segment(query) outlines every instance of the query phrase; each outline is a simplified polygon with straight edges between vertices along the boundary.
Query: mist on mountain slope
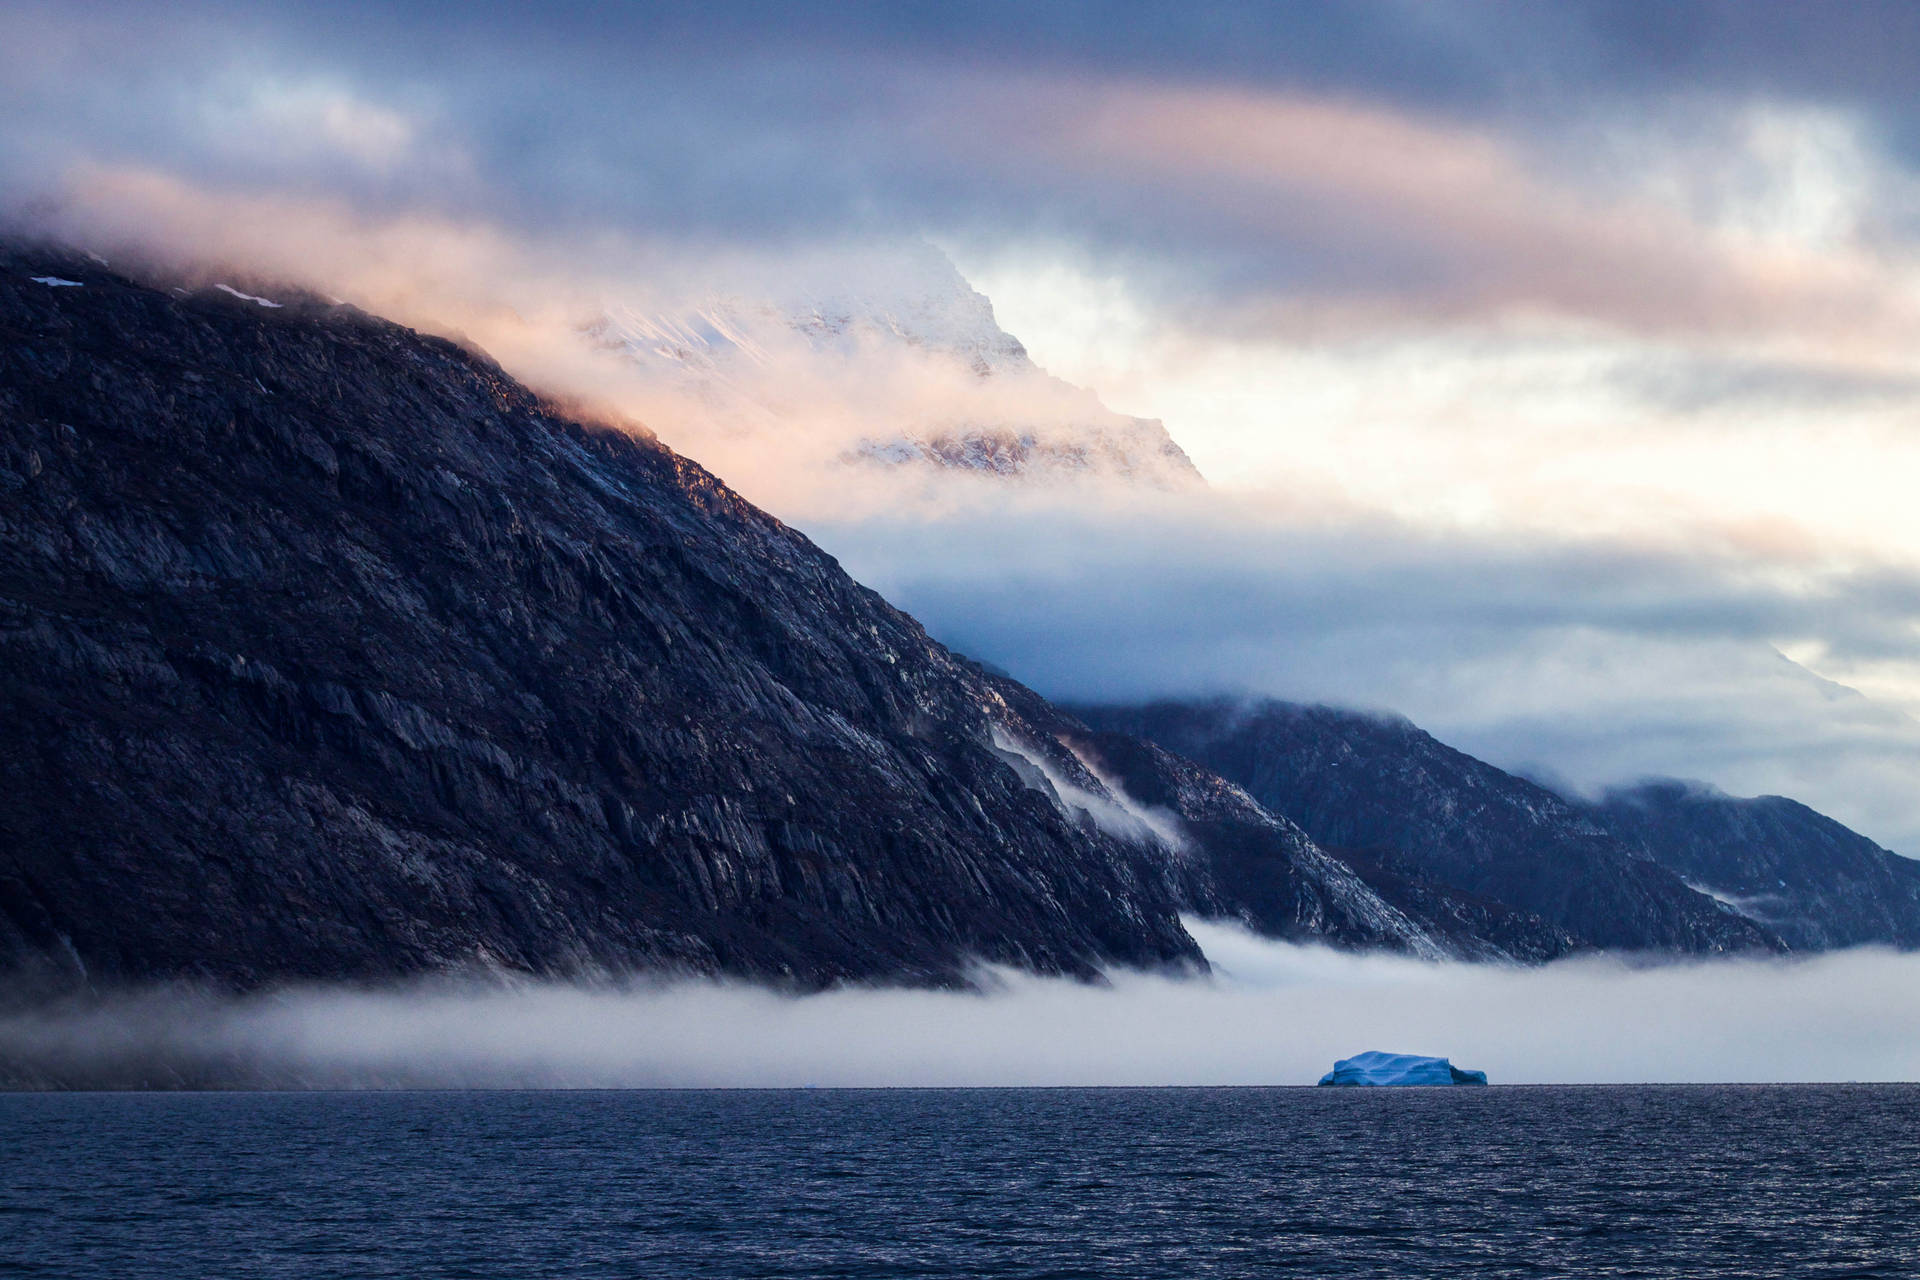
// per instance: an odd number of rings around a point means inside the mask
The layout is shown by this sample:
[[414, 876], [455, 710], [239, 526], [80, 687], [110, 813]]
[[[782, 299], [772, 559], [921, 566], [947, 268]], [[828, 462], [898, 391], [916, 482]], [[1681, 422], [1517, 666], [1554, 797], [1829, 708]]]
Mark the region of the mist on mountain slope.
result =
[[663, 980], [631, 985], [446, 980], [385, 989], [302, 987], [236, 997], [175, 988], [134, 993], [81, 1005], [0, 1012], [0, 1077], [72, 1084], [234, 1084], [328, 1087], [689, 1087], [1312, 1084], [1336, 1059], [1369, 1048], [1439, 1054], [1487, 1072], [1495, 1083], [1910, 1080], [1920, 1072], [1920, 956], [1864, 950], [1793, 961], [1728, 960], [1640, 967], [1609, 958], [1563, 961], [1538, 969], [1437, 963], [1276, 943], [1225, 925], [1188, 922], [1216, 968], [1211, 980], [1115, 972], [1103, 986], [985, 971], [980, 992], [937, 992], [850, 987], [800, 998], [742, 984]]

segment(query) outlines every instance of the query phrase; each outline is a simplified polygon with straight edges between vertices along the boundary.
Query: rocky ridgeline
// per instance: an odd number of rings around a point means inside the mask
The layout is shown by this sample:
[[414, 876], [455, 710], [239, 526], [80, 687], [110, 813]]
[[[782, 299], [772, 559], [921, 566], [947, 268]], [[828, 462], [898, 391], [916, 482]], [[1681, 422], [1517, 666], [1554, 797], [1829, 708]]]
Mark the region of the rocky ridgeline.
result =
[[1452, 921], [1458, 930], [1523, 958], [1548, 958], [1574, 948], [1690, 954], [1785, 949], [1776, 932], [1695, 889], [1610, 831], [1584, 807], [1440, 743], [1404, 720], [1280, 702], [1219, 702], [1076, 708], [1078, 716], [1097, 727], [1150, 740], [1240, 784], [1265, 808], [1296, 823], [1321, 847], [1334, 851], [1387, 901], [1434, 919]]

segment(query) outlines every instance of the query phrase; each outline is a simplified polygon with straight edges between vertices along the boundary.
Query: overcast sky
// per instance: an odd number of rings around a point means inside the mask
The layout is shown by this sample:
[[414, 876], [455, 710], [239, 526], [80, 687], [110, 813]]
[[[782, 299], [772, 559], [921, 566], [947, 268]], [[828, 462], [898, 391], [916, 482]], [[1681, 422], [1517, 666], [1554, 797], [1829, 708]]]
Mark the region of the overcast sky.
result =
[[41, 4], [0, 0], [0, 188], [12, 216], [101, 245], [135, 243], [295, 275], [412, 322], [474, 335], [526, 377], [620, 397], [565, 346], [581, 297], [618, 300], [886, 260], [903, 243], [944, 252], [1043, 365], [1126, 413], [1160, 417], [1212, 482], [1205, 500], [1101, 494], [868, 495], [852, 515], [839, 483], [796, 486], [777, 450], [725, 447], [670, 419], [653, 427], [810, 532], [945, 638], [1053, 692], [1081, 697], [1234, 690], [1394, 708], [1489, 758], [1589, 787], [1657, 771], [1803, 797], [1907, 853], [1920, 854], [1920, 664], [1920, 447], [1914, 413], [1920, 388], [1920, 7], [1896, 3], [1443, 3], [1172, 5]]

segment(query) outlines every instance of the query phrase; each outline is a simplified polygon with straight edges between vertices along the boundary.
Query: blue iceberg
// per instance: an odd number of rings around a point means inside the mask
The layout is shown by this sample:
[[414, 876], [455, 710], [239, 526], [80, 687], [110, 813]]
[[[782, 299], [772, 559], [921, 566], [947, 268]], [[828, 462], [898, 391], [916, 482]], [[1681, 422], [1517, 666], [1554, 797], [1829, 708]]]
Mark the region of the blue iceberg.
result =
[[1447, 1058], [1369, 1051], [1347, 1059], [1337, 1060], [1332, 1071], [1320, 1079], [1319, 1084], [1325, 1086], [1413, 1086], [1486, 1085], [1488, 1081], [1484, 1071], [1456, 1069]]

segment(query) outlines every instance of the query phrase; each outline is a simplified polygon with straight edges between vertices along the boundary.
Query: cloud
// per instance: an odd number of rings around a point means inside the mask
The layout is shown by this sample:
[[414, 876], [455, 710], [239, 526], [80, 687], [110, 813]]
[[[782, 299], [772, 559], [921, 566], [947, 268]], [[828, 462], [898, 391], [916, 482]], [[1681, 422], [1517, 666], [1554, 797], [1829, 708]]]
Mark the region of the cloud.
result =
[[1703, 356], [1623, 362], [1611, 376], [1619, 387], [1652, 410], [1690, 414], [1733, 408], [1753, 414], [1784, 405], [1815, 412], [1864, 402], [1906, 405], [1920, 398], [1920, 372], [1877, 372], [1761, 358]]
[[1211, 981], [1116, 973], [1101, 987], [997, 972], [980, 993], [850, 988], [799, 998], [745, 985], [698, 982], [593, 985], [437, 982], [385, 989], [306, 987], [238, 997], [180, 990], [137, 993], [79, 1005], [0, 1013], [0, 1070], [16, 1080], [324, 1086], [448, 1086], [693, 1087], [1312, 1084], [1337, 1059], [1368, 1048], [1443, 1054], [1502, 1083], [1874, 1080], [1920, 1079], [1920, 957], [1867, 950], [1796, 961], [1723, 961], [1644, 968], [1603, 960], [1568, 961], [1537, 969], [1443, 964], [1274, 943], [1221, 924], [1189, 922], [1219, 971]]
[[[1274, 494], [1210, 495], [1040, 505], [1015, 497], [957, 514], [810, 522], [812, 533], [854, 573], [922, 620], [935, 636], [1057, 698], [1100, 701], [1248, 693], [1400, 712], [1454, 745], [1505, 767], [1555, 775], [1588, 790], [1654, 773], [1704, 779], [1739, 793], [1795, 796], [1902, 852], [1920, 853], [1920, 813], [1909, 781], [1920, 764], [1920, 724], [1903, 707], [1920, 706], [1914, 637], [1920, 633], [1920, 581], [1911, 567], [1856, 570], [1819, 559], [1782, 561], [1776, 548], [1683, 528], [1640, 545], [1539, 533], [1440, 531], [1335, 509], [1319, 518], [1289, 511]], [[1864, 697], [1781, 655], [1783, 645], [1822, 671], [1882, 662], [1884, 701]]]
[[1143, 805], [1131, 797], [1120, 784], [1068, 742], [1061, 743], [1103, 787], [1106, 794], [1097, 794], [1074, 784], [1037, 751], [996, 725], [993, 730], [993, 745], [1000, 753], [1017, 757], [1020, 770], [1035, 789], [1050, 790], [1051, 796], [1064, 812], [1078, 811], [1105, 833], [1127, 840], [1178, 852], [1188, 849], [1187, 839], [1175, 814], [1156, 807]]
[[[937, 235], [1003, 244], [1066, 237], [1124, 266], [1165, 304], [1228, 329], [1455, 322], [1528, 309], [1635, 328], [1758, 329], [1832, 341], [1891, 323], [1911, 337], [1911, 309], [1866, 244], [1728, 234], [1754, 201], [1754, 164], [1792, 173], [1797, 190], [1824, 190], [1825, 175], [1767, 149], [1792, 130], [1746, 128], [1746, 120], [1824, 120], [1882, 170], [1902, 168], [1876, 117], [1896, 101], [1845, 96], [1754, 105], [1751, 92], [1708, 93], [1680, 75], [1646, 84], [1627, 55], [1640, 43], [1675, 55], [1754, 27], [1706, 10], [1694, 34], [1595, 8], [1553, 18], [1468, 5], [1397, 5], [1365, 14], [1228, 7], [1203, 24], [1167, 6], [1136, 6], [1121, 24], [994, 4], [936, 19], [882, 10], [800, 19], [774, 5], [656, 6], [626, 14], [566, 5], [391, 9], [353, 4], [246, 7], [201, 3], [170, 7], [166, 21], [135, 8], [19, 5], [0, 19], [10, 57], [0, 175], [17, 198], [48, 194], [72, 168], [139, 169], [236, 196], [330, 195], [363, 216], [487, 222], [511, 234], [638, 234], [786, 246], [865, 235]], [[1552, 57], [1565, 102], [1510, 72], [1525, 58]], [[1715, 201], [1672, 187], [1721, 174]], [[1884, 59], [1884, 48], [1858, 38], [1861, 62]], [[1872, 191], [1890, 211], [1897, 182]], [[1673, 179], [1647, 190], [1649, 168]]]
[[[521, 377], [648, 424], [759, 503], [808, 530], [943, 637], [1056, 693], [1098, 697], [1246, 690], [1394, 708], [1484, 754], [1595, 784], [1655, 770], [1795, 794], [1903, 848], [1920, 849], [1910, 774], [1920, 526], [1910, 494], [1919, 217], [1902, 58], [1920, 36], [1911, 11], [1687, 4], [1651, 16], [1608, 5], [1395, 4], [1382, 8], [1223, 6], [1204, 24], [1173, 5], [1134, 5], [1125, 22], [1061, 6], [859, 7], [796, 16], [776, 6], [169, 6], [19, 4], [0, 10], [0, 183], [22, 215], [122, 259], [122, 246], [216, 261], [229, 284], [292, 277], [413, 325], [473, 339]], [[1029, 489], [837, 463], [848, 448], [911, 425], [1071, 420], [1092, 395], [1036, 379], [975, 385], [938, 360], [785, 352], [725, 395], [648, 370], [582, 336], [612, 309], [676, 316], [713, 299], [889, 276], [921, 234], [998, 270], [988, 287], [1004, 312], [1094, 282], [1071, 325], [1009, 323], [1046, 365], [1122, 410], [1165, 418], [1217, 486], [1206, 501]], [[1847, 697], [1819, 677], [1857, 682], [1880, 702]]]
[[1288, 330], [1348, 323], [1393, 326], [1541, 311], [1643, 331], [1860, 327], [1896, 305], [1871, 263], [1845, 253], [1727, 237], [1670, 203], [1580, 184], [1545, 169], [1522, 145], [1480, 127], [1422, 118], [1375, 106], [1271, 92], [1110, 85], [1015, 89], [1003, 111], [1038, 118], [1014, 159], [1086, 188], [1166, 240], [1211, 242], [1222, 278], [1205, 299], [1217, 328], [1245, 332], [1251, 322]]

